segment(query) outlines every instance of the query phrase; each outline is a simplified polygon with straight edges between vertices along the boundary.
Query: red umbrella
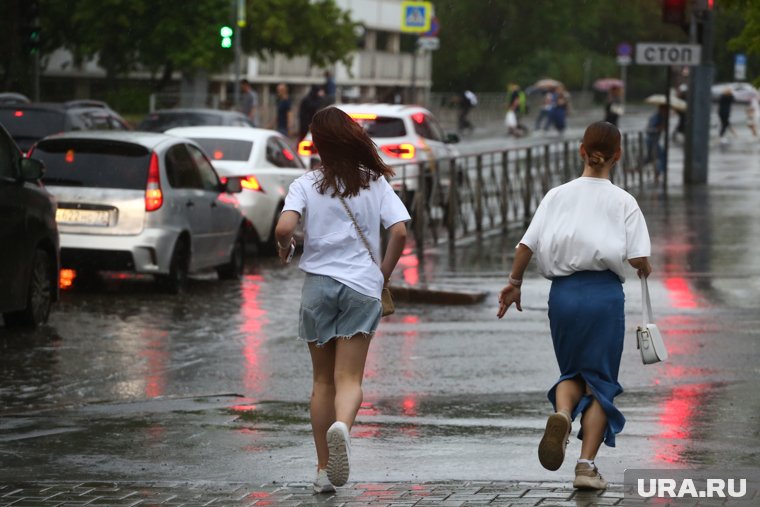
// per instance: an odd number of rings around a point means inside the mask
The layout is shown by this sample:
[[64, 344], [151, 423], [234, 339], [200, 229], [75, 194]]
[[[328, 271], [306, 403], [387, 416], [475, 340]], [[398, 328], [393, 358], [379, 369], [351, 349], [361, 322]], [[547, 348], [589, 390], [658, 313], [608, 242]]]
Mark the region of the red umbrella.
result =
[[594, 81], [593, 88], [598, 91], [608, 91], [613, 88], [623, 88], [624, 84], [622, 80], [615, 78], [601, 78]]

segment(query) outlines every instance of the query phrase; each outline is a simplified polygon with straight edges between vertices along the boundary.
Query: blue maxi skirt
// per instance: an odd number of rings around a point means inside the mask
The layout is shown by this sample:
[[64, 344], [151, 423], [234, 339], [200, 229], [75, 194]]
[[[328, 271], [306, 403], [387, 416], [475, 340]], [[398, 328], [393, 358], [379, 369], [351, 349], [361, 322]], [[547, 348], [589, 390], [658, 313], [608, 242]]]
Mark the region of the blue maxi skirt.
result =
[[[584, 271], [553, 279], [549, 299], [549, 321], [555, 354], [560, 368], [561, 376], [547, 394], [556, 411], [556, 386], [563, 381], [581, 376], [593, 396], [586, 394], [572, 412], [573, 420], [587, 409], [594, 398], [598, 400], [607, 416], [607, 427], [604, 437], [604, 444], [615, 447], [615, 435], [623, 429], [625, 418], [613, 403], [614, 398], [623, 392], [622, 386], [617, 382], [625, 332], [624, 293], [618, 276], [611, 271]], [[577, 435], [582, 440], [582, 429]]]

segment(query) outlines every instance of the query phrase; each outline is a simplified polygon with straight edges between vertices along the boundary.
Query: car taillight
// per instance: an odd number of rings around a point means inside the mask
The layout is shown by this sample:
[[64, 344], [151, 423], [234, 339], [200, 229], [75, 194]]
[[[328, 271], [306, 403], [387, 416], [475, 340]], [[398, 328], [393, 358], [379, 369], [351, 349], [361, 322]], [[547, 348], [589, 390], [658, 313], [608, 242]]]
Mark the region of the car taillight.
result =
[[416, 149], [413, 144], [405, 143], [400, 144], [396, 144], [386, 145], [381, 146], [381, 151], [387, 155], [397, 158], [406, 159], [412, 159], [415, 157]]
[[24, 116], [24, 112], [20, 110], [18, 110], [14, 112], [14, 116], [18, 118], [22, 117]]
[[158, 158], [154, 151], [151, 155], [147, 182], [145, 194], [145, 211], [150, 212], [157, 210], [162, 206], [163, 198], [160, 181]]
[[317, 151], [313, 141], [308, 140], [304, 140], [299, 143], [298, 148], [298, 152], [300, 156], [309, 156], [317, 154]]
[[255, 176], [251, 175], [242, 178], [240, 180], [242, 188], [255, 191], [264, 192], [258, 180]]

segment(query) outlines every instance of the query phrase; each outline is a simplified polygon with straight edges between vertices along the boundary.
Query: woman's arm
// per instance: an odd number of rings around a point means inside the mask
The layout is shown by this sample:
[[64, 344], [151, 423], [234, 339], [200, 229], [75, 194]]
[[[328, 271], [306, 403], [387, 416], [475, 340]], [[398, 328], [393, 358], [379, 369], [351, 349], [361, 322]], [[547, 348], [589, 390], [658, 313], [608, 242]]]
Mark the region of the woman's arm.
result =
[[636, 269], [638, 274], [639, 278], [644, 277], [648, 277], [651, 273], [652, 269], [647, 257], [640, 257], [636, 258], [628, 259], [629, 264]]
[[289, 210], [282, 213], [275, 228], [275, 234], [278, 250], [278, 255], [283, 262], [286, 260], [289, 252], [291, 243], [294, 243], [293, 235], [300, 219], [300, 214], [294, 211]]
[[505, 314], [513, 302], [518, 311], [522, 311], [521, 304], [521, 286], [524, 273], [532, 257], [533, 253], [526, 245], [520, 243], [517, 248], [508, 284], [504, 287], [500, 293], [499, 300], [499, 309], [497, 315], [498, 318], [502, 318]]
[[406, 240], [407, 233], [405, 222], [398, 222], [388, 229], [390, 235], [386, 251], [382, 262], [381, 269], [384, 279], [384, 285], [387, 285], [391, 275], [402, 253]]

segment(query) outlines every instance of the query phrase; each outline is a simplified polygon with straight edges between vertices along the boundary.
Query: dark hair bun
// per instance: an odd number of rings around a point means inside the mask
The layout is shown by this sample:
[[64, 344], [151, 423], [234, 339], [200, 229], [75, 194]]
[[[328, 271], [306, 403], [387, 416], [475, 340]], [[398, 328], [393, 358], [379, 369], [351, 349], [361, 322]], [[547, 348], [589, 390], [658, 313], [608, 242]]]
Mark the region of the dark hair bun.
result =
[[597, 166], [602, 165], [606, 162], [605, 157], [603, 153], [599, 152], [595, 152], [590, 154], [589, 153], [588, 160], [589, 164], [593, 166]]

